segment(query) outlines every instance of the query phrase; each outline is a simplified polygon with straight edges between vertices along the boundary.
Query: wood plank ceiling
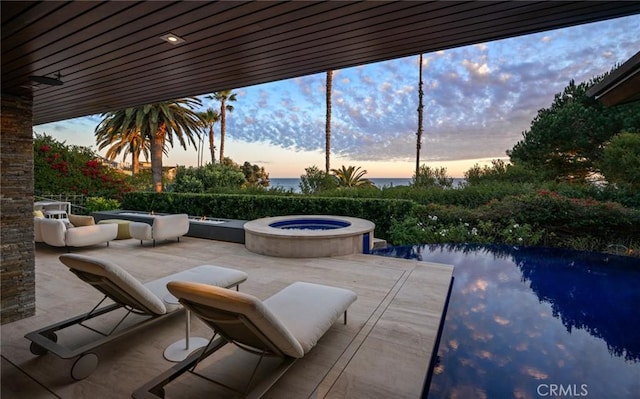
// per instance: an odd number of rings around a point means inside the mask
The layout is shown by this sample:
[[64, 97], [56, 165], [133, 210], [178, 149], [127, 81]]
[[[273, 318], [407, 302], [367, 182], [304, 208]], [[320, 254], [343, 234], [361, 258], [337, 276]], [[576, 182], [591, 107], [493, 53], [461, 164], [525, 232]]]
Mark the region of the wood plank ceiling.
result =
[[593, 96], [607, 106], [612, 106], [630, 103], [640, 101], [640, 51], [607, 76], [600, 82], [592, 87], [586, 94]]
[[[223, 2], [115, 1], [111, 2], [83, 1], [1, 1], [2, 93], [18, 94], [31, 90], [34, 96], [34, 125], [119, 109], [132, 106], [231, 89], [422, 53], [640, 13], [640, 2], [596, 1], [457, 2], [449, 1], [369, 1]], [[53, 77], [59, 73], [64, 85], [52, 86], [31, 82], [31, 75]], [[184, 39], [184, 43], [173, 45], [159, 38], [170, 32]]]

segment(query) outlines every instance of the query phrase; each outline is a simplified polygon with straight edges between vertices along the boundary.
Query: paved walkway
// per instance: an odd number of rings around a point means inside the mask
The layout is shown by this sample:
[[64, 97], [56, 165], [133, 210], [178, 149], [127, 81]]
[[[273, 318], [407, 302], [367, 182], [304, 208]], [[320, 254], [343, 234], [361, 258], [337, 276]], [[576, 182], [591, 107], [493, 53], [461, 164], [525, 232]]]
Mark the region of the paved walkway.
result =
[[[154, 248], [140, 245], [136, 240], [113, 241], [111, 245], [74, 249], [74, 253], [107, 258], [117, 263], [143, 282], [202, 264], [210, 264], [244, 270], [250, 277], [240, 290], [265, 299], [294, 281], [305, 281], [350, 288], [358, 294], [358, 300], [350, 307], [348, 324], [336, 323], [309, 354], [295, 363], [288, 373], [264, 396], [270, 398], [416, 398], [420, 395], [435, 341], [453, 270], [452, 266], [366, 255], [305, 259], [284, 259], [253, 254], [238, 244], [184, 237], [178, 242], [161, 242]], [[172, 366], [162, 355], [164, 348], [184, 336], [184, 312], [179, 312], [137, 333], [95, 350], [100, 359], [97, 370], [85, 380], [74, 383], [68, 375], [73, 361], [60, 359], [50, 354], [38, 358], [30, 353], [28, 340], [23, 337], [26, 333], [87, 311], [101, 298], [101, 294], [71, 274], [57, 258], [67, 250], [38, 244], [36, 248], [36, 316], [2, 326], [1, 354], [2, 358], [2, 397], [38, 399], [51, 398], [128, 398], [136, 388]], [[166, 398], [228, 398], [233, 396], [210, 383], [188, 374], [166, 386]], [[247, 368], [243, 353], [236, 349], [230, 349], [208, 358], [202, 371], [233, 380], [237, 375], [233, 367]], [[193, 317], [192, 336], [211, 337], [211, 331], [201, 322]]]

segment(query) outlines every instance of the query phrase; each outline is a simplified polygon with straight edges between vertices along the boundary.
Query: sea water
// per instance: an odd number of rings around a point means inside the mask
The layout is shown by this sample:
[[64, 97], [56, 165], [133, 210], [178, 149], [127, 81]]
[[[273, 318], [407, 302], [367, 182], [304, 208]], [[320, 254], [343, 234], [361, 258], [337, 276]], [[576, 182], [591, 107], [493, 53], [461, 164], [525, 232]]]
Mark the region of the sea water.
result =
[[[301, 192], [300, 187], [300, 178], [270, 178], [270, 188], [274, 188], [278, 187], [287, 191], [291, 190], [294, 192]], [[411, 184], [412, 178], [369, 178], [377, 187], [381, 188], [386, 187], [407, 186]], [[453, 186], [456, 187], [464, 181], [464, 179], [458, 178], [453, 178]]]

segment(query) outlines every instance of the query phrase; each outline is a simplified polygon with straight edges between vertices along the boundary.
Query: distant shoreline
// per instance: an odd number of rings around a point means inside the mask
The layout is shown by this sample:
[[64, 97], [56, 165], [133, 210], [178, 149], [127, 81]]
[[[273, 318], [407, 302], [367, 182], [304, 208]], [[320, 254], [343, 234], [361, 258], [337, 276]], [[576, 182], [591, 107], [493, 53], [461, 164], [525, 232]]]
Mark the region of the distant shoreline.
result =
[[[413, 178], [411, 177], [373, 177], [371, 178], [364, 176], [370, 180], [390, 179], [397, 180], [410, 180]], [[293, 179], [298, 179], [301, 177], [276, 177], [270, 176], [270, 179], [274, 180]], [[464, 178], [464, 177], [451, 177], [455, 180], [465, 179]]]
[[[407, 180], [411, 181], [412, 177], [371, 177], [373, 178], [365, 177], [371, 180], [380, 180], [384, 179], [395, 180]], [[270, 176], [269, 179], [272, 180], [277, 180], [300, 179], [300, 177], [276, 177]], [[466, 178], [462, 177], [451, 177], [452, 179], [457, 180], [463, 180]]]
[[[300, 178], [296, 177], [292, 178], [270, 178], [270, 184], [269, 188], [281, 188], [285, 190], [291, 190], [295, 192], [300, 192]], [[407, 186], [411, 184], [413, 178], [367, 178], [372, 181], [376, 187], [381, 188], [386, 187]], [[456, 187], [466, 180], [463, 178], [453, 178], [453, 186]]]

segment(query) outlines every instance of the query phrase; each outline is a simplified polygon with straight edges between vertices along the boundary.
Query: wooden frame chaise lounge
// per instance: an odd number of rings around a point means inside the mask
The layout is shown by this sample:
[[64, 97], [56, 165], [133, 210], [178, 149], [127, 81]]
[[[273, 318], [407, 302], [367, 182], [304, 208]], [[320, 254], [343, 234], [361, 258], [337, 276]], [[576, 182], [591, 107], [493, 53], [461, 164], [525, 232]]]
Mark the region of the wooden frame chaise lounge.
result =
[[[342, 314], [347, 323], [347, 309], [357, 298], [357, 294], [348, 289], [302, 282], [293, 283], [264, 301], [248, 294], [197, 283], [174, 281], [168, 284], [169, 291], [189, 310], [215, 331], [208, 345], [194, 352], [183, 361], [136, 390], [131, 397], [138, 399], [164, 398], [164, 386], [187, 372], [240, 394], [248, 398], [258, 398], [265, 394], [292, 365], [298, 359], [306, 355]], [[195, 368], [203, 360], [231, 342], [241, 349], [255, 355], [257, 363], [246, 365], [253, 370], [244, 389], [238, 389], [198, 373]], [[276, 368], [261, 379], [256, 378], [261, 362], [268, 356], [274, 356], [281, 360]]]
[[[76, 254], [66, 254], [59, 257], [60, 261], [67, 266], [72, 273], [104, 294], [103, 298], [88, 312], [26, 334], [25, 338], [31, 341], [30, 350], [34, 355], [43, 355], [50, 352], [63, 359], [69, 359], [77, 357], [71, 369], [71, 377], [75, 380], [85, 379], [98, 367], [98, 356], [91, 351], [100, 346], [129, 334], [165, 317], [183, 308], [167, 289], [167, 283], [176, 280], [184, 280], [229, 288], [236, 287], [247, 279], [247, 274], [238, 270], [208, 265], [199, 266], [160, 278], [143, 284], [119, 266], [107, 260]], [[69, 331], [73, 331], [77, 335], [77, 326], [84, 328], [81, 345], [77, 343]]]

